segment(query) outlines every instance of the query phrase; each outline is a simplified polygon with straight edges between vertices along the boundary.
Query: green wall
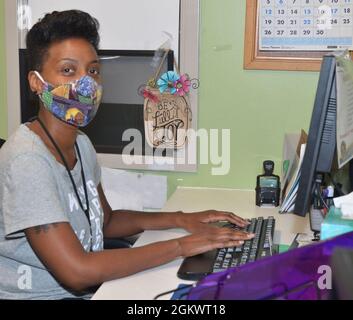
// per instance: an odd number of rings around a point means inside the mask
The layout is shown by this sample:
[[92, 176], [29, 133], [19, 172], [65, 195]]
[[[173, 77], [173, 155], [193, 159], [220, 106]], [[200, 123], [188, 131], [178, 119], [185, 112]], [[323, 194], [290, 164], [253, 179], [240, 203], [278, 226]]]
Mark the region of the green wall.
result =
[[7, 133], [7, 117], [6, 98], [5, 81], [6, 75], [5, 52], [4, 43], [5, 45], [4, 22], [4, 0], [0, 0], [0, 138], [6, 137]]
[[[297, 132], [302, 128], [307, 129], [312, 109], [318, 77], [318, 73], [308, 72], [260, 71], [243, 71], [243, 62], [245, 11], [246, 0], [201, 0], [201, 33], [200, 82], [201, 80], [198, 128], [213, 129], [231, 129], [231, 170], [227, 176], [211, 176], [212, 164], [206, 165], [199, 165], [199, 171], [195, 174], [168, 173], [170, 194], [177, 185], [189, 186], [239, 188], [254, 188], [256, 175], [260, 173], [263, 159], [274, 159], [279, 173], [282, 150], [283, 135], [287, 132]], [[3, 0], [0, 0], [0, 68], [2, 72], [0, 76], [0, 136], [6, 134], [6, 115], [4, 107], [4, 58], [3, 47], [4, 39], [2, 27], [3, 16]]]
[[282, 156], [282, 145], [284, 133], [289, 132], [299, 132], [301, 128], [308, 129], [318, 78], [318, 72], [250, 71], [243, 71], [244, 35], [246, 0], [201, 0], [201, 53], [199, 123], [199, 128], [231, 128], [231, 169], [229, 174], [225, 176], [211, 176], [211, 165], [200, 165], [198, 174], [169, 174], [171, 190], [177, 185], [190, 186], [240, 188], [251, 189], [255, 187], [256, 176], [262, 169], [263, 160], [272, 159], [276, 162], [277, 172], [280, 173], [280, 163]]

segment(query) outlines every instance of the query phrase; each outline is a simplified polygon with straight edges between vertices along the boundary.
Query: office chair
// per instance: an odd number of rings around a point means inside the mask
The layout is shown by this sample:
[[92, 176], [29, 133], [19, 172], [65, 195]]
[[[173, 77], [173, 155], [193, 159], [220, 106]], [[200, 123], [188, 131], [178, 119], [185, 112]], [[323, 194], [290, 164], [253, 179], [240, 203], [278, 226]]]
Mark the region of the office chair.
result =
[[[134, 243], [137, 239], [138, 236], [130, 236], [132, 237], [120, 238], [105, 238], [104, 241], [104, 249], [111, 249], [126, 248], [130, 248]], [[1, 139], [0, 140], [0, 149], [5, 142], [5, 140]]]
[[122, 238], [104, 238], [104, 249], [107, 250], [112, 249], [127, 248], [131, 248], [132, 246], [138, 238], [139, 236], [137, 235], [135, 236], [128, 237]]

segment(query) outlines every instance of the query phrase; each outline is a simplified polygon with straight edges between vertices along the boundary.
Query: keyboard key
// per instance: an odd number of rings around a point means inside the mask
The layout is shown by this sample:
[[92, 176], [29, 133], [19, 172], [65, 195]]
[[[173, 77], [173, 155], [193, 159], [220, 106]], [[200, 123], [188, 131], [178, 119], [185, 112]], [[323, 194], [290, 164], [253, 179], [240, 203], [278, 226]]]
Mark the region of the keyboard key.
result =
[[[231, 267], [235, 267], [243, 265], [249, 262], [253, 262], [260, 258], [266, 257], [271, 255], [271, 251], [270, 247], [271, 243], [270, 240], [273, 236], [275, 225], [275, 220], [272, 216], [266, 219], [260, 217], [256, 219], [254, 218], [250, 220], [250, 224], [244, 230], [250, 233], [254, 233], [255, 237], [251, 240], [247, 240], [241, 247], [223, 248], [219, 249], [213, 265], [213, 272], [219, 272]], [[234, 229], [242, 229], [232, 224], [225, 225]]]
[[231, 263], [231, 267], [237, 266], [238, 265], [240, 260], [238, 256], [237, 258], [233, 258]]

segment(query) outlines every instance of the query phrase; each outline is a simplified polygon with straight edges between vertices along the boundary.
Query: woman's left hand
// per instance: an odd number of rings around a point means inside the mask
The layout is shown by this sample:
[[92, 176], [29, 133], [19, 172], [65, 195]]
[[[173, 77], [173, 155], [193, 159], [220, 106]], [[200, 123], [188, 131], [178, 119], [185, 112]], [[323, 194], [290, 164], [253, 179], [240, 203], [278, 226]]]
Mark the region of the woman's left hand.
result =
[[198, 232], [205, 231], [209, 228], [214, 228], [215, 226], [209, 224], [212, 223], [222, 221], [227, 221], [236, 225], [240, 227], [246, 227], [249, 223], [248, 221], [230, 212], [221, 211], [213, 210], [207, 210], [207, 211], [191, 213], [177, 213], [177, 225], [182, 228], [192, 233]]

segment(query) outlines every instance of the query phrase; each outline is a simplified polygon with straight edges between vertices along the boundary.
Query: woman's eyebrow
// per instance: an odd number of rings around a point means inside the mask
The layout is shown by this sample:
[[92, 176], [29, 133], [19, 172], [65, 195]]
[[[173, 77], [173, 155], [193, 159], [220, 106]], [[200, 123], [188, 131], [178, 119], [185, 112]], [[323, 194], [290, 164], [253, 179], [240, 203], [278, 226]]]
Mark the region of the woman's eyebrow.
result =
[[76, 63], [78, 63], [78, 61], [74, 59], [70, 58], [64, 58], [60, 60], [60, 62], [64, 61], [68, 61]]
[[[77, 60], [70, 58], [64, 58], [59, 61], [60, 62], [71, 62], [77, 64], [79, 63], [78, 60]], [[101, 62], [97, 59], [93, 60], [90, 62], [88, 63], [91, 64], [98, 64]]]

